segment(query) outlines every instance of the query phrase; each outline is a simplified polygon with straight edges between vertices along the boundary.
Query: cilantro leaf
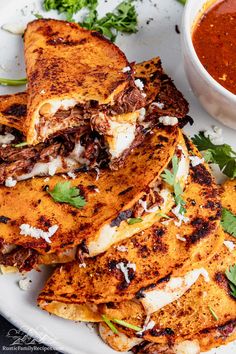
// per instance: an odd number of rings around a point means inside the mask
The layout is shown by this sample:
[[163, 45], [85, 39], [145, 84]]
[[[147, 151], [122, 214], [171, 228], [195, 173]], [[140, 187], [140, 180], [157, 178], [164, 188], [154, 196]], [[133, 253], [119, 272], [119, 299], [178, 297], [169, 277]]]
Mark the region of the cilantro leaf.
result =
[[235, 216], [232, 212], [225, 208], [224, 207], [222, 211], [221, 224], [224, 230], [225, 231], [231, 235], [235, 237], [236, 237], [236, 214]]
[[230, 145], [226, 144], [216, 145], [212, 143], [208, 137], [205, 137], [204, 132], [200, 132], [199, 135], [195, 135], [192, 139], [193, 142], [197, 147], [200, 151], [207, 151], [204, 155], [205, 160], [209, 163], [216, 163], [219, 167], [222, 172], [227, 176], [231, 178], [236, 178], [236, 153]]
[[176, 205], [180, 204], [181, 206], [180, 213], [182, 214], [186, 212], [186, 209], [184, 208], [185, 202], [182, 197], [183, 191], [179, 181], [178, 182], [177, 177], [179, 166], [179, 161], [177, 156], [175, 154], [172, 159], [172, 172], [167, 169], [165, 169], [163, 174], [161, 176], [166, 183], [173, 187], [174, 191], [174, 197]]
[[43, 4], [44, 8], [47, 11], [52, 10], [56, 10], [60, 13], [58, 14], [64, 13], [66, 16], [67, 21], [72, 21], [73, 17], [73, 15], [83, 8], [87, 7], [89, 9], [95, 9], [97, 6], [98, 0], [44, 0]]
[[228, 270], [225, 272], [227, 279], [228, 279], [230, 288], [232, 292], [231, 293], [232, 296], [236, 298], [236, 263], [234, 266], [230, 266]]
[[187, 0], [176, 0], [183, 5], [185, 5]]
[[129, 33], [133, 33], [137, 32], [137, 13], [135, 7], [132, 3], [132, 0], [125, 0], [119, 4], [113, 12], [109, 12], [102, 18], [98, 19], [98, 14], [95, 8], [92, 9], [84, 20], [80, 25], [90, 30], [94, 30], [99, 32], [110, 39], [111, 41], [115, 40], [118, 32]]
[[54, 201], [62, 203], [66, 203], [71, 205], [77, 208], [81, 208], [85, 206], [87, 204], [86, 203], [85, 199], [81, 196], [80, 195], [80, 189], [76, 187], [71, 186], [69, 181], [66, 182], [58, 183], [57, 183], [53, 189], [54, 190], [48, 191], [48, 192], [54, 200]]
[[127, 222], [130, 226], [131, 225], [142, 222], [144, 220], [141, 218], [131, 218], [127, 220]]

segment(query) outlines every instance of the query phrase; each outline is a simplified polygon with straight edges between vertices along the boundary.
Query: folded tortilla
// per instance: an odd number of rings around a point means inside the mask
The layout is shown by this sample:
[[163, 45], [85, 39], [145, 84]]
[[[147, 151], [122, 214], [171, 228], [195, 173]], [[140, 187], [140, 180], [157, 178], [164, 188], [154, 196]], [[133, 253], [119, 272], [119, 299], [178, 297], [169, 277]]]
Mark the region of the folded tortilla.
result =
[[[47, 193], [47, 189], [51, 190], [59, 182], [66, 182], [63, 177], [55, 176], [48, 181], [41, 178], [37, 178], [19, 183], [9, 191], [8, 187], [0, 187], [1, 202], [0, 213], [3, 217], [0, 226], [2, 244], [6, 247], [14, 245], [18, 247], [1, 256], [0, 264], [7, 265], [16, 265], [21, 269], [27, 270], [37, 263], [47, 263], [67, 261], [74, 258], [74, 251], [77, 247], [79, 254], [90, 257], [102, 253], [115, 243], [149, 227], [160, 219], [159, 211], [168, 212], [174, 203], [171, 188], [162, 186], [160, 176], [163, 170], [169, 163], [176, 151], [180, 157], [178, 179], [184, 189], [188, 172], [189, 162], [187, 152], [181, 131], [176, 126], [166, 128], [157, 128], [150, 133], [142, 144], [133, 150], [126, 160], [122, 170], [116, 171], [104, 170], [98, 175], [93, 171], [79, 172], [74, 180], [71, 180], [71, 185], [78, 186], [86, 201], [86, 205], [82, 209], [77, 209], [71, 205], [54, 202], [51, 196]], [[28, 225], [47, 232], [52, 225], [59, 228], [50, 239], [50, 244], [43, 239], [19, 234], [21, 225]], [[141, 216], [144, 221], [131, 225], [127, 224], [127, 219]]]
[[[82, 28], [77, 24], [63, 21], [48, 19], [40, 19], [29, 23], [24, 35], [26, 69], [28, 80], [28, 112], [24, 128], [27, 142], [34, 145], [44, 141], [54, 135], [60, 135], [68, 129], [80, 128], [85, 126], [89, 129], [100, 130], [102, 124], [102, 134], [108, 136], [113, 135], [113, 130], [117, 131], [117, 126], [122, 123], [122, 127], [130, 136], [127, 145], [131, 145], [135, 135], [136, 122], [139, 115], [139, 109], [145, 106], [145, 95], [142, 95], [142, 83], [135, 84], [133, 70], [122, 51], [115, 45], [98, 33]], [[113, 157], [118, 157], [116, 150]]]
[[[163, 218], [148, 229], [124, 241], [109, 249], [106, 253], [91, 259], [84, 260], [84, 263], [75, 262], [59, 267], [48, 281], [38, 298], [39, 307], [49, 312], [68, 319], [97, 322], [101, 321], [101, 315], [105, 313], [108, 318], [113, 318], [124, 319], [131, 324], [139, 319], [139, 326], [142, 318], [153, 313], [182, 295], [197, 281], [201, 274], [205, 276], [205, 262], [217, 252], [222, 243], [222, 236], [217, 231], [219, 225], [221, 205], [217, 186], [207, 166], [202, 163], [195, 167], [191, 167], [183, 197], [186, 202], [186, 215], [180, 226], [178, 218], [174, 216], [174, 209], [169, 213], [170, 219]], [[188, 143], [190, 155], [199, 155], [194, 147]], [[164, 287], [169, 281], [172, 281], [170, 289]]]
[[[109, 164], [112, 169], [116, 169], [121, 168], [124, 161], [132, 149], [143, 141], [148, 131], [152, 130], [157, 123], [160, 116], [172, 116], [176, 118], [182, 118], [182, 122], [188, 111], [188, 105], [181, 94], [175, 87], [171, 80], [163, 71], [159, 57], [154, 59], [135, 65], [135, 78], [143, 80], [146, 96], [147, 107], [140, 114], [139, 121], [136, 125], [137, 133], [133, 142], [128, 148], [122, 150], [128, 138], [126, 140], [126, 131], [122, 129], [123, 123], [116, 125], [117, 129], [113, 136], [109, 136], [105, 142], [102, 135], [94, 132], [88, 131], [86, 126], [65, 132], [60, 136], [52, 138], [43, 143], [38, 144], [34, 146], [20, 146], [16, 145], [26, 140], [22, 132], [24, 123], [27, 115], [27, 97], [26, 93], [4, 96], [0, 96], [0, 124], [6, 125], [0, 131], [0, 141], [9, 142], [0, 146], [0, 184], [4, 183], [7, 179], [22, 180], [38, 176], [51, 176], [55, 174], [73, 171], [82, 166], [87, 165], [98, 168], [103, 167]], [[112, 159], [106, 151], [109, 144], [110, 150], [115, 152], [118, 149], [121, 153]]]

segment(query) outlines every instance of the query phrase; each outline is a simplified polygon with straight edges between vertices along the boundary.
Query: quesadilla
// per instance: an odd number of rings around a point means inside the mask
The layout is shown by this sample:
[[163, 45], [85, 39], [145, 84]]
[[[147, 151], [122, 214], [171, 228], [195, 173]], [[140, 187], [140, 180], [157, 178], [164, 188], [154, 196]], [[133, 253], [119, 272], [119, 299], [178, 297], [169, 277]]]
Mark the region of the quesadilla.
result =
[[[189, 291], [184, 294], [181, 298], [152, 314], [148, 319], [151, 325], [147, 331], [143, 331], [142, 338], [137, 338], [132, 331], [124, 330], [120, 327], [121, 334], [115, 337], [103, 323], [100, 329], [103, 339], [116, 350], [123, 350], [131, 349], [134, 345], [143, 342], [138, 346], [132, 349], [135, 354], [143, 354], [168, 353], [172, 354], [185, 353], [191, 353], [198, 354], [203, 351], [207, 351], [214, 347], [226, 344], [236, 339], [236, 299], [232, 296], [231, 291], [230, 284], [227, 280], [226, 273], [231, 267], [236, 265], [236, 245], [235, 238], [228, 234], [223, 232], [219, 227], [218, 235], [223, 235], [224, 242], [219, 251], [215, 254], [213, 258], [207, 261], [204, 267], [208, 275], [207, 278], [199, 278]], [[144, 323], [146, 318], [145, 305], [149, 299], [143, 298], [143, 309], [132, 306], [129, 307], [129, 312], [127, 314], [127, 306], [122, 309], [116, 309], [116, 317], [121, 318], [137, 325]], [[236, 193], [236, 180], [228, 180], [222, 187], [222, 206], [236, 215], [236, 200], [234, 197]], [[162, 300], [159, 296], [159, 305]]]
[[[236, 265], [236, 249], [230, 251], [224, 244], [220, 251], [211, 259], [206, 267], [209, 277], [209, 281], [205, 281], [201, 278], [193, 285], [189, 292], [184, 295], [181, 299], [167, 306], [163, 309], [153, 314], [150, 319], [155, 323], [152, 329], [144, 332], [143, 339], [147, 341], [141, 346], [134, 349], [134, 353], [139, 354], [152, 354], [166, 352], [171, 354], [180, 353], [190, 353], [198, 354], [219, 346], [224, 345], [236, 339], [236, 299], [231, 294], [229, 283], [225, 274], [231, 266]], [[225, 241], [235, 243], [235, 239], [226, 235]]]
[[[133, 324], [133, 314], [150, 315], [157, 310], [158, 306], [164, 306], [163, 301], [168, 303], [179, 297], [191, 287], [201, 274], [206, 275], [203, 266], [206, 261], [218, 250], [222, 243], [222, 236], [216, 232], [219, 225], [221, 207], [218, 189], [206, 164], [200, 163], [196, 166], [191, 168], [183, 198], [185, 202], [186, 214], [178, 214], [174, 207], [169, 214], [170, 219], [163, 218], [144, 231], [136, 234], [132, 237], [119, 243], [103, 254], [91, 259], [84, 260], [83, 264], [72, 262], [58, 268], [48, 281], [38, 298], [38, 303], [41, 308], [61, 317], [74, 320], [98, 322], [102, 320], [102, 315], [112, 318], [122, 319], [123, 315], [127, 321]], [[169, 290], [162, 287], [173, 277], [174, 281]], [[196, 157], [197, 151], [189, 144], [189, 154]], [[160, 291], [163, 290], [162, 297], [160, 299]]]
[[[34, 146], [23, 145], [26, 139], [23, 133], [23, 127], [27, 114], [27, 97], [26, 93], [21, 93], [14, 95], [0, 96], [0, 124], [2, 124], [0, 132], [0, 184], [12, 179], [16, 181], [30, 178], [41, 175], [51, 176], [57, 173], [66, 173], [88, 165], [91, 167], [102, 168], [106, 167], [110, 163], [110, 159], [107, 149], [107, 145], [98, 133], [83, 128], [71, 130]], [[119, 159], [114, 159], [110, 168], [118, 169], [132, 149], [137, 146], [144, 140], [146, 135], [158, 122], [158, 117], [169, 117], [180, 118], [184, 125], [184, 118], [188, 111], [188, 104], [169, 78], [163, 71], [160, 59], [156, 58], [139, 64], [134, 65], [136, 80], [141, 79], [144, 84], [144, 89], [147, 95], [146, 100], [147, 104], [146, 109], [140, 110], [137, 126], [139, 133], [135, 143], [123, 152]], [[117, 146], [124, 143], [124, 135], [121, 130], [117, 137]]]
[[[179, 155], [179, 163], [176, 178], [183, 190], [185, 186], [189, 167], [189, 161], [185, 144], [181, 131], [176, 127], [155, 128], [146, 138], [145, 141], [128, 156], [122, 169], [117, 171], [104, 170], [98, 175], [92, 171], [78, 173], [77, 177], [71, 181], [71, 185], [78, 188], [86, 201], [84, 208], [78, 209], [68, 204], [56, 203], [47, 191], [51, 191], [59, 183], [65, 182], [64, 177], [55, 176], [47, 182], [40, 178], [23, 181], [10, 190], [6, 187], [0, 187], [1, 200], [0, 213], [3, 217], [0, 226], [3, 249], [13, 245], [14, 249], [1, 254], [0, 264], [15, 265], [22, 270], [31, 268], [39, 263], [47, 263], [68, 261], [68, 255], [74, 255], [76, 247], [79, 257], [91, 257], [106, 251], [110, 246], [147, 228], [160, 219], [160, 212], [166, 213], [170, 210], [174, 203], [171, 187], [165, 185], [160, 177], [164, 168], [171, 164], [171, 159], [175, 153]], [[39, 236], [50, 231], [52, 226], [56, 230], [49, 240]], [[131, 218], [142, 218], [142, 222], [130, 224], [126, 221]], [[32, 259], [32, 264], [27, 258]], [[35, 235], [35, 227], [38, 231]]]

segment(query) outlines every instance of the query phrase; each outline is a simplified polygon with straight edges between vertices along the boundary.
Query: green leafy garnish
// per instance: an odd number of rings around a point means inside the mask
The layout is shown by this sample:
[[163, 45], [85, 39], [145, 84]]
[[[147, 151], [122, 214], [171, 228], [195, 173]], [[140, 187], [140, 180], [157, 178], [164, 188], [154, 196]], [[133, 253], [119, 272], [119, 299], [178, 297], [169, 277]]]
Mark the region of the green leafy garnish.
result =
[[208, 307], [210, 312], [215, 320], [218, 321], [219, 319], [217, 315], [213, 309], [209, 306]]
[[219, 167], [222, 172], [227, 176], [231, 178], [236, 178], [236, 153], [230, 145], [226, 144], [216, 145], [212, 143], [208, 137], [205, 137], [204, 132], [200, 132], [200, 133], [192, 138], [193, 143], [195, 144], [200, 151], [205, 151], [204, 158], [206, 162], [211, 163], [216, 163]]
[[235, 216], [232, 212], [225, 208], [224, 207], [222, 211], [221, 224], [224, 230], [225, 231], [231, 235], [235, 237], [236, 237], [236, 214]]
[[27, 79], [26, 78], [18, 79], [10, 79], [0, 78], [0, 85], [7, 86], [18, 86], [25, 85], [27, 83]]
[[56, 10], [60, 13], [58, 14], [64, 13], [66, 16], [67, 21], [72, 21], [73, 17], [73, 15], [83, 8], [94, 9], [97, 7], [97, 0], [44, 0], [43, 4], [44, 8], [47, 11], [52, 10]]
[[183, 5], [185, 5], [187, 0], [176, 0]]
[[38, 13], [34, 13], [33, 15], [38, 19], [42, 19], [44, 17], [42, 15]]
[[174, 197], [176, 205], [179, 205], [179, 203], [181, 207], [180, 209], [180, 213], [182, 214], [186, 212], [186, 209], [184, 208], [185, 202], [182, 198], [183, 190], [181, 186], [179, 181], [177, 179], [177, 175], [179, 167], [179, 161], [177, 156], [175, 154], [172, 159], [172, 173], [170, 170], [166, 169], [165, 169], [163, 174], [161, 176], [166, 183], [173, 187], [174, 191]]
[[231, 295], [236, 298], [236, 263], [234, 266], [230, 266], [228, 270], [225, 273], [227, 278], [229, 282], [229, 284], [231, 291]]
[[94, 30], [99, 32], [110, 39], [111, 41], [115, 40], [118, 32], [129, 33], [133, 33], [137, 32], [137, 13], [135, 7], [132, 3], [132, 0], [125, 0], [119, 4], [113, 12], [109, 12], [103, 17], [99, 19], [98, 14], [96, 8], [92, 9], [84, 20], [80, 25], [90, 30]]
[[118, 334], [118, 330], [117, 329], [109, 319], [104, 315], [102, 315], [102, 318], [103, 320], [112, 331], [114, 334]]
[[142, 331], [142, 328], [139, 327], [131, 324], [125, 321], [117, 319], [113, 319], [112, 321], [124, 327], [132, 329], [138, 332]]
[[65, 181], [67, 182], [57, 183], [55, 186], [52, 191], [47, 191], [52, 197], [56, 202], [65, 203], [69, 204], [77, 208], [81, 208], [85, 206], [86, 202], [84, 198], [80, 195], [80, 189], [76, 187], [71, 186], [70, 181]]
[[167, 214], [160, 212], [155, 215], [158, 216], [161, 218], [170, 219], [170, 218]]
[[21, 142], [21, 143], [13, 145], [14, 147], [18, 148], [23, 147], [28, 145], [28, 143], [26, 142]]
[[127, 220], [127, 222], [130, 226], [131, 225], [142, 222], [144, 220], [141, 218], [131, 218]]

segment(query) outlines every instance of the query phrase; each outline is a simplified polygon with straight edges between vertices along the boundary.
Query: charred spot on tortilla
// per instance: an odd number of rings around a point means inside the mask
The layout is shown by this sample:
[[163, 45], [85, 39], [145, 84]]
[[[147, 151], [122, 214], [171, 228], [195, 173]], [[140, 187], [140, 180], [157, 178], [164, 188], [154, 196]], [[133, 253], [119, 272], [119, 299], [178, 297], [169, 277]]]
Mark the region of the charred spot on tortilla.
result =
[[2, 223], [7, 224], [10, 219], [11, 221], [11, 218], [1, 215], [0, 218], [0, 223]]

